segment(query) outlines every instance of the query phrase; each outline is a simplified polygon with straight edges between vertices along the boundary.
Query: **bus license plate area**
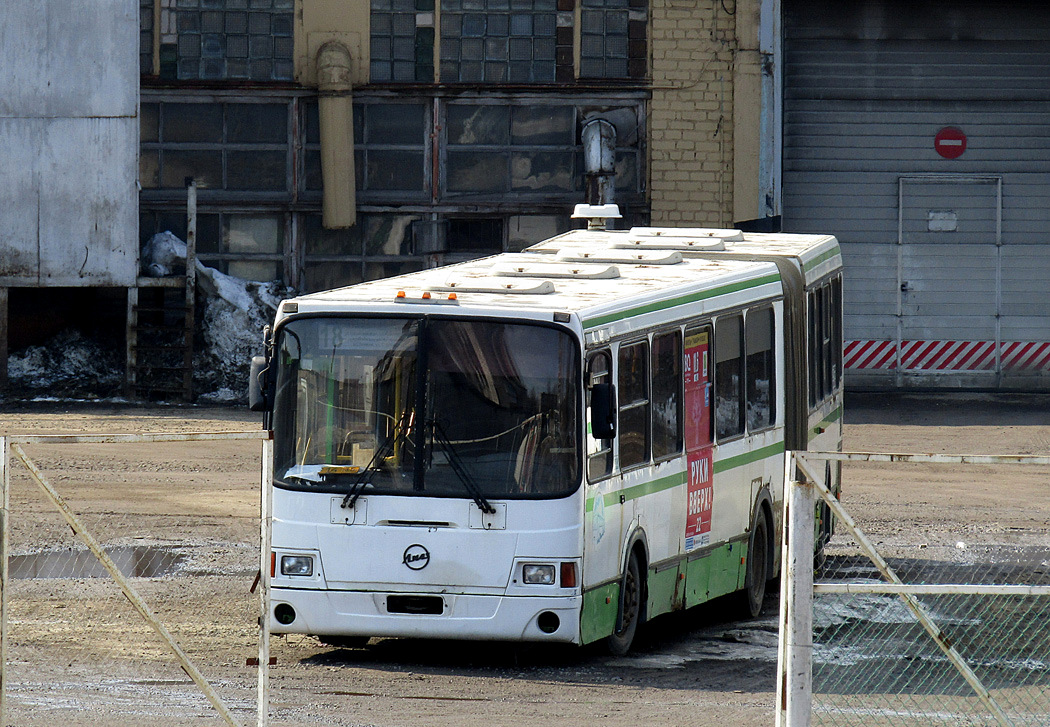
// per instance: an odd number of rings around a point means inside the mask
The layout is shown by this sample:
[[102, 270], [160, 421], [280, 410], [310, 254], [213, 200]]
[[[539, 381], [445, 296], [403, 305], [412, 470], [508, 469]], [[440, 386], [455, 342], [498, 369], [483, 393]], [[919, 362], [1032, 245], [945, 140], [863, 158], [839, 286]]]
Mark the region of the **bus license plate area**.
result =
[[442, 615], [444, 611], [444, 600], [439, 596], [407, 595], [387, 595], [386, 604], [388, 613], [397, 614], [428, 615]]

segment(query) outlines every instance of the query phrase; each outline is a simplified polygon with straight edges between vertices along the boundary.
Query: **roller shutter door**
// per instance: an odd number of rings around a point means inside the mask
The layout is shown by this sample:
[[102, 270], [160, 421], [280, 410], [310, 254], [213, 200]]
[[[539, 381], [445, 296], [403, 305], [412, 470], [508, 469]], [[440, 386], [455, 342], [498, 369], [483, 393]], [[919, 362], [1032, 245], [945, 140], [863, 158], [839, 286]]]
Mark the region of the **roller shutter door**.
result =
[[[846, 384], [853, 387], [1050, 388], [1050, 2], [902, 2], [890, 0], [860, 0], [854, 3], [785, 1], [784, 142], [784, 230], [796, 232], [828, 232], [840, 237], [845, 265]], [[957, 128], [965, 138], [949, 133], [940, 154], [934, 143], [939, 131]]]

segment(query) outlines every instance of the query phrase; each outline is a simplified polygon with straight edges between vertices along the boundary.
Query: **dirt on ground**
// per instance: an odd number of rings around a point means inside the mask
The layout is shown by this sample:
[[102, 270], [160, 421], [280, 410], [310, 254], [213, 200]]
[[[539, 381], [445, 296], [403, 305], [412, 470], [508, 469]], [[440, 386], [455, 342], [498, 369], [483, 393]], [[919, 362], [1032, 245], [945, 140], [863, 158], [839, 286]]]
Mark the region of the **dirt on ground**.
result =
[[[738, 622], [729, 598], [654, 621], [643, 630], [631, 656], [615, 658], [597, 648], [537, 648], [485, 643], [376, 639], [365, 649], [334, 648], [307, 636], [273, 639], [271, 724], [416, 726], [517, 725], [699, 725], [770, 726], [774, 720], [777, 598], [770, 595], [761, 618]], [[254, 613], [249, 589], [257, 568], [260, 445], [256, 440], [200, 443], [106, 444], [25, 444], [24, 450], [103, 543], [179, 553], [178, 577], [141, 579], [145, 598], [229, 694], [237, 720], [254, 724], [254, 670], [245, 663], [253, 655]], [[78, 596], [71, 599], [61, 579], [23, 579], [10, 589], [7, 706], [7, 724], [218, 724], [215, 713], [140, 619], [127, 617], [124, 599], [101, 579], [75, 578]], [[1050, 517], [1050, 467], [867, 465], [846, 467], [842, 500], [876, 543], [903, 550], [979, 541], [1045, 547]], [[1050, 455], [1050, 399], [1041, 396], [943, 395], [855, 395], [848, 397], [844, 422], [846, 450], [922, 453], [1009, 453]], [[53, 403], [9, 404], [0, 412], [0, 435], [259, 430], [259, 417], [242, 409]], [[68, 528], [12, 455], [11, 553], [33, 554], [60, 537], [63, 548], [73, 547]], [[142, 668], [114, 665], [131, 656]]]

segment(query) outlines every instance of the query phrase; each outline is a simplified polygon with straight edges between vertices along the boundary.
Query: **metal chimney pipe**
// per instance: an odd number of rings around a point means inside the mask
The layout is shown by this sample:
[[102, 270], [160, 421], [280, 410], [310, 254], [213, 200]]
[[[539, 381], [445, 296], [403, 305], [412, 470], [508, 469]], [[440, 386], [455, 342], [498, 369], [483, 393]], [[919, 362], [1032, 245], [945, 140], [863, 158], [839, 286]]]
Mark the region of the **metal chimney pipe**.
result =
[[587, 203], [593, 205], [612, 204], [615, 200], [615, 159], [616, 131], [614, 125], [603, 119], [592, 119], [583, 126], [581, 136], [583, 145]]

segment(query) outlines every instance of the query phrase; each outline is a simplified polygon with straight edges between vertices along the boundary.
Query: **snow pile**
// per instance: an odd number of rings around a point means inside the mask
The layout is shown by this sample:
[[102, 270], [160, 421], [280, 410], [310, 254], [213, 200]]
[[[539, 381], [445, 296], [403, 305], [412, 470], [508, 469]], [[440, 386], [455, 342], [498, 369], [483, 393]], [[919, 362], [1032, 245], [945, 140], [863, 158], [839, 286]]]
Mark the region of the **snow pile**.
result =
[[[251, 356], [262, 354], [262, 330], [272, 322], [280, 301], [293, 293], [276, 282], [245, 281], [205, 266], [197, 259], [197, 329], [194, 348], [194, 390], [200, 393], [199, 400], [211, 403], [233, 403], [246, 401]], [[169, 231], [152, 236], [143, 251], [143, 267], [152, 274], [164, 274], [185, 269], [186, 245]]]
[[125, 352], [117, 345], [106, 346], [93, 339], [87, 338], [75, 330], [66, 330], [56, 335], [44, 345], [32, 346], [10, 355], [8, 359], [8, 377], [12, 388], [33, 392], [45, 389], [51, 397], [79, 396], [88, 389], [94, 396], [113, 396], [122, 390], [125, 366]]
[[[251, 356], [262, 353], [262, 330], [271, 323], [280, 301], [293, 293], [276, 282], [245, 281], [204, 266], [198, 259], [197, 266], [196, 329], [194, 343], [194, 389], [201, 403], [238, 403], [246, 401]], [[85, 336], [70, 328], [41, 345], [10, 353], [8, 371], [12, 390], [31, 395], [45, 394], [50, 398], [91, 397], [111, 397], [121, 394], [124, 381], [126, 358], [123, 338], [103, 342]], [[185, 271], [186, 245], [169, 231], [154, 236], [143, 249], [143, 271], [150, 276], [181, 274]]]
[[264, 327], [272, 323], [278, 304], [291, 293], [274, 282], [268, 283], [245, 281], [202, 266], [198, 261], [198, 331], [194, 356], [194, 380], [195, 390], [208, 393], [200, 395], [201, 400], [217, 403], [232, 403], [246, 400], [251, 356], [262, 354], [262, 332]]
[[163, 277], [176, 274], [181, 274], [185, 272], [186, 244], [170, 231], [154, 234], [142, 249], [141, 260], [142, 271], [144, 275], [151, 277]]

